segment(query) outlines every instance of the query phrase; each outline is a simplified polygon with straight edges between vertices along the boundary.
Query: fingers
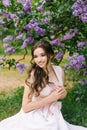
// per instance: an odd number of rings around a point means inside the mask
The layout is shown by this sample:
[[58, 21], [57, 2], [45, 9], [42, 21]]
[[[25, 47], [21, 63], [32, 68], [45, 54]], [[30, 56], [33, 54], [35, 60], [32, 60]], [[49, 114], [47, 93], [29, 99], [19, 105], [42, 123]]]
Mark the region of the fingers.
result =
[[67, 93], [65, 88], [63, 87], [58, 87], [60, 88], [56, 89], [58, 96], [59, 94], [59, 99], [62, 99], [66, 97]]

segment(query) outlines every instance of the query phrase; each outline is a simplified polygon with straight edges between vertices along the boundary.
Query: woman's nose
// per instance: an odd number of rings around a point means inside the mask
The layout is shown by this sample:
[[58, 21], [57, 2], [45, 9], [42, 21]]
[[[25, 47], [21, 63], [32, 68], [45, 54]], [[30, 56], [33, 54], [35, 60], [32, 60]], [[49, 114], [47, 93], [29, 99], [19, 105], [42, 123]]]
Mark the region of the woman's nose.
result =
[[43, 59], [41, 57], [38, 57], [38, 62], [39, 62]]

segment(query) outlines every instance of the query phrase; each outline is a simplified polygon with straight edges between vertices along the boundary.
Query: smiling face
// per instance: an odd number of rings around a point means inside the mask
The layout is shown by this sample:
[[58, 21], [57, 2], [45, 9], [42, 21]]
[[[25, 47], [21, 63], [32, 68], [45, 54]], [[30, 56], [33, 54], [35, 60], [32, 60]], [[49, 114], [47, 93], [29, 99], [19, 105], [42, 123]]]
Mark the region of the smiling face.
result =
[[42, 49], [44, 48], [38, 47], [40, 48], [36, 48], [34, 51], [34, 62], [41, 68], [45, 68], [47, 64], [48, 58], [44, 50]]

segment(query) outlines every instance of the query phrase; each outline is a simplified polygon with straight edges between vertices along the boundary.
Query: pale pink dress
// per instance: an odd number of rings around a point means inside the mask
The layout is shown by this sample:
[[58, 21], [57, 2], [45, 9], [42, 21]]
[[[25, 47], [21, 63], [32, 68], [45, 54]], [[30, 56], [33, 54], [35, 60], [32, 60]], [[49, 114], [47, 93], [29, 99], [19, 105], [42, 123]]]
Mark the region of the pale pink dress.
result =
[[[0, 123], [0, 130], [87, 130], [87, 128], [80, 126], [72, 125], [65, 121], [62, 115], [61, 110], [61, 106], [62, 106], [61, 102], [56, 101], [41, 108], [27, 113], [24, 113], [22, 109], [15, 115], [6, 119], [2, 120]], [[40, 96], [37, 97], [33, 96], [32, 101], [41, 100], [39, 99], [43, 98], [51, 93], [56, 86], [54, 85], [48, 85], [41, 91]], [[63, 85], [63, 82], [61, 76], [62, 76], [62, 72], [60, 67], [58, 66], [53, 66], [53, 68], [59, 80], [59, 84], [62, 85]]]

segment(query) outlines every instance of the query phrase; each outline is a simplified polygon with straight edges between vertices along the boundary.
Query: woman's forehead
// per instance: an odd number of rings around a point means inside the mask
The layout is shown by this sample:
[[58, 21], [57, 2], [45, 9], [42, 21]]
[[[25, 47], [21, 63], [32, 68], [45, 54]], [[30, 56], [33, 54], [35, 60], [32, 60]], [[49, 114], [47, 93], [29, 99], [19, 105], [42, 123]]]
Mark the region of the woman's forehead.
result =
[[43, 48], [39, 47], [34, 50], [34, 54], [45, 53], [45, 50]]

